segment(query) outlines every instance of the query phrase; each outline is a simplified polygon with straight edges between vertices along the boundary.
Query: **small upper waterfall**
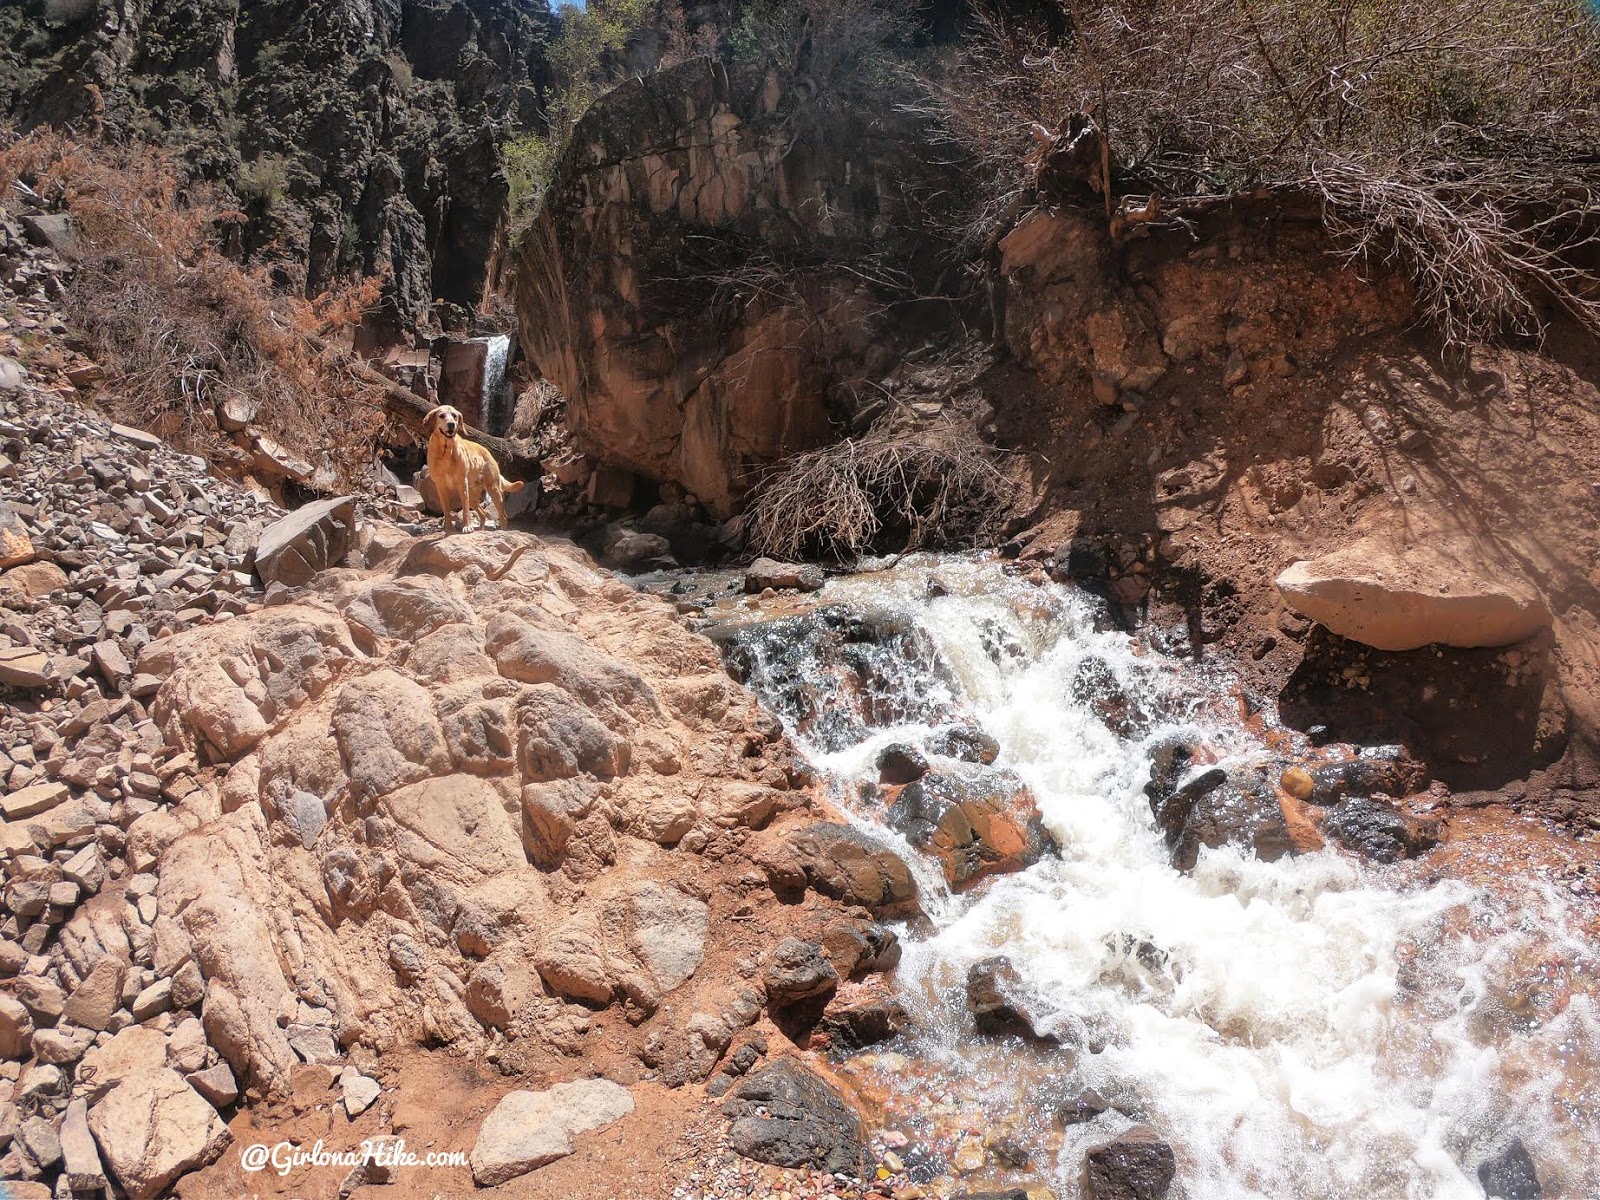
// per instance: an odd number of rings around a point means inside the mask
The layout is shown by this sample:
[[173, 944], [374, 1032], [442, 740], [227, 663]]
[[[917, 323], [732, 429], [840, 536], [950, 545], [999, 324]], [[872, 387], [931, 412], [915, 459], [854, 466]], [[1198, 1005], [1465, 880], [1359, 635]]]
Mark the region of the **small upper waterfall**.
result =
[[[880, 752], [909, 743], [939, 767], [952, 729], [978, 727], [999, 748], [996, 763], [1028, 784], [1060, 852], [953, 896], [929, 861], [912, 864], [923, 889], [923, 918], [899, 929], [905, 951], [894, 985], [912, 1020], [907, 1034], [842, 1066], [896, 1125], [946, 1163], [979, 1162], [956, 1190], [1013, 1185], [981, 1148], [1004, 1138], [1008, 1156], [1064, 1199], [1077, 1196], [1084, 1150], [1140, 1120], [1174, 1145], [1185, 1200], [1483, 1197], [1495, 1162], [1531, 1153], [1546, 1196], [1600, 1196], [1600, 1037], [1595, 952], [1570, 901], [1530, 870], [1491, 880], [1450, 878], [1448, 870], [1373, 866], [1331, 849], [1265, 862], [1238, 848], [1202, 849], [1192, 871], [1175, 870], [1144, 791], [1162, 746], [1179, 739], [1228, 771], [1281, 770], [1289, 735], [1242, 721], [1232, 682], [1096, 626], [1090, 599], [1007, 575], [996, 563], [968, 559], [902, 563], [896, 570], [831, 583], [825, 599], [889, 632], [868, 639], [837, 615], [827, 648], [800, 616], [746, 628], [729, 646], [730, 663], [806, 750], [851, 820], [913, 860], [918, 856], [875, 796]], [[973, 963], [1005, 955], [1050, 1046], [979, 1036], [966, 1007], [965, 982]], [[1091, 1120], [1062, 1119], [1063, 1098], [1093, 1093], [1104, 1101]]]
[[486, 355], [483, 373], [480, 406], [486, 432], [498, 436], [504, 436], [513, 418], [513, 400], [507, 370], [511, 339], [503, 334], [482, 339], [486, 346]]

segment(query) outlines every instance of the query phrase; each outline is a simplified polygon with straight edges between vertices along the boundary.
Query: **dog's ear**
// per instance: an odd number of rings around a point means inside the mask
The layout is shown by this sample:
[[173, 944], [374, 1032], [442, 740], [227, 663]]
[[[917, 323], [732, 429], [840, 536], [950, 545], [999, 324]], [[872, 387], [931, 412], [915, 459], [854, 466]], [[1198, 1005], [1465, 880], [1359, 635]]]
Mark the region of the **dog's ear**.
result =
[[430, 437], [433, 435], [439, 417], [440, 407], [435, 407], [424, 416], [422, 424], [425, 436]]

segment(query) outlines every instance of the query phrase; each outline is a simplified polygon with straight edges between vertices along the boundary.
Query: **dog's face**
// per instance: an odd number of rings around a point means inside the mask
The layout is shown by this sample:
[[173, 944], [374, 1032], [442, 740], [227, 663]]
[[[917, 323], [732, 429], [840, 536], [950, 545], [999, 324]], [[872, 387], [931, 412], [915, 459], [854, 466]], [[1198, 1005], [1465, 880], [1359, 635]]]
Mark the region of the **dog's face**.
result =
[[436, 431], [448, 438], [454, 438], [464, 425], [464, 419], [459, 410], [452, 406], [445, 405], [437, 407], [430, 411], [425, 419], [425, 426], [431, 432]]

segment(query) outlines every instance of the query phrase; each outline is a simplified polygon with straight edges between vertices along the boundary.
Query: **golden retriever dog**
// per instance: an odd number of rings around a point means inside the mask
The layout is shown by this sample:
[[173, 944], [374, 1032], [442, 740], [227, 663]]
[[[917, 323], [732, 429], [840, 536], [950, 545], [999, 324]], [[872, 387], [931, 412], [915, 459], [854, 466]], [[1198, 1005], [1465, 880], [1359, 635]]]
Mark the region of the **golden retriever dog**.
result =
[[485, 494], [493, 501], [502, 530], [508, 523], [503, 495], [523, 490], [524, 482], [507, 482], [501, 475], [496, 461], [488, 450], [463, 436], [465, 422], [460, 410], [443, 404], [429, 411], [424, 418], [424, 429], [428, 433], [427, 464], [430, 476], [437, 490], [446, 529], [450, 529], [453, 512], [459, 512], [458, 530], [465, 531], [468, 513], [477, 515], [480, 526], [487, 524], [481, 505]]

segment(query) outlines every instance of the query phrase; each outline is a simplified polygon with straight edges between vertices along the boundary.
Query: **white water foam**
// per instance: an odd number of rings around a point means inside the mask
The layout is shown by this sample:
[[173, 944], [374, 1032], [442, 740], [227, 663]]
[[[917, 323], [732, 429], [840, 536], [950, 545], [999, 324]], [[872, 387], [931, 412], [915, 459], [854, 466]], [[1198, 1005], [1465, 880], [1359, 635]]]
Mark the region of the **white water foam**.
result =
[[[1509, 906], [1461, 882], [1407, 887], [1332, 850], [1266, 864], [1232, 849], [1204, 851], [1191, 875], [1174, 870], [1141, 788], [1150, 777], [1152, 747], [1174, 734], [1209, 744], [1226, 765], [1267, 759], [1267, 751], [1234, 718], [1220, 680], [1138, 648], [1124, 635], [1094, 631], [1091, 603], [1061, 588], [1033, 586], [978, 560], [941, 560], [830, 584], [828, 602], [897, 613], [930, 637], [950, 671], [953, 698], [1001, 744], [1000, 762], [1029, 783], [1061, 854], [952, 898], [937, 870], [852, 796], [888, 743], [923, 740], [947, 714], [866, 731], [856, 743], [825, 750], [791, 728], [859, 825], [894, 846], [916, 869], [932, 931], [902, 931], [905, 954], [896, 979], [917, 1025], [909, 1047], [966, 1085], [955, 1099], [1027, 1119], [1038, 1102], [998, 1075], [963, 1014], [963, 982], [973, 961], [1000, 953], [1011, 959], [1046, 1029], [1090, 1053], [1058, 1051], [1063, 1081], [1096, 1089], [1156, 1127], [1179, 1153], [1178, 1194], [1196, 1200], [1303, 1197], [1481, 1198], [1476, 1166], [1520, 1137], [1537, 1165], [1546, 1196], [1600, 1196], [1600, 1129], [1594, 1116], [1600, 1029], [1592, 999], [1579, 993], [1544, 1020], [1505, 1018], [1503, 996], [1520, 994], [1530, 958], [1591, 958], [1557, 894], [1530, 885], [1525, 900]], [[1077, 668], [1091, 658], [1110, 670], [1124, 690], [1164, 716], [1131, 737], [1118, 737], [1070, 688]], [[1050, 1142], [1055, 1161], [1044, 1169], [1058, 1197], [1076, 1196], [1083, 1149], [1133, 1122], [1115, 1110]]]

